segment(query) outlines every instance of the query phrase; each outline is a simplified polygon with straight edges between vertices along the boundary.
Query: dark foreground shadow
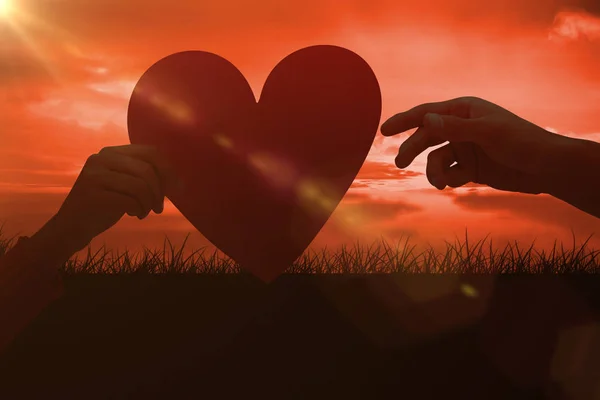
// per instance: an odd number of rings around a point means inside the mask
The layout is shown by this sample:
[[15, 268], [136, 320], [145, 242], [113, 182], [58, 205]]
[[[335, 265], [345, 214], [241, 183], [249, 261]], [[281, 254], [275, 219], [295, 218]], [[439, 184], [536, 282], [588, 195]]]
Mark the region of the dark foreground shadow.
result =
[[589, 275], [553, 276], [379, 275], [364, 276], [340, 275], [283, 275], [268, 286], [247, 275], [72, 275], [66, 277], [66, 295], [46, 310], [0, 357], [0, 398], [112, 398], [228, 398], [238, 394], [246, 398], [376, 398], [383, 397], [417, 399], [452, 398], [472, 399], [591, 398], [600, 393], [598, 374], [600, 370], [600, 277]]

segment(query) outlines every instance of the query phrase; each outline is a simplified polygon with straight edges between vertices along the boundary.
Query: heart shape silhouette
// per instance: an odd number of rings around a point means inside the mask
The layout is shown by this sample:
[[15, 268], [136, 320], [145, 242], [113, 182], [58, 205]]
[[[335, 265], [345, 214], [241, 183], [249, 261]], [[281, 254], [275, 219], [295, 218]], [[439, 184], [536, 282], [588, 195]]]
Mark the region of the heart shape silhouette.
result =
[[242, 73], [231, 63], [218, 55], [201, 51], [188, 51], [172, 54], [155, 63], [142, 76], [134, 88], [128, 107], [128, 130], [131, 143], [153, 145], [171, 164], [183, 184], [183, 189], [166, 195], [178, 209], [208, 240], [242, 267], [267, 282], [278, 276], [300, 256], [322, 228], [349, 188], [366, 158], [378, 128], [381, 115], [381, 92], [375, 75], [367, 63], [355, 53], [337, 46], [320, 45], [301, 49], [284, 58], [270, 73], [258, 102]]

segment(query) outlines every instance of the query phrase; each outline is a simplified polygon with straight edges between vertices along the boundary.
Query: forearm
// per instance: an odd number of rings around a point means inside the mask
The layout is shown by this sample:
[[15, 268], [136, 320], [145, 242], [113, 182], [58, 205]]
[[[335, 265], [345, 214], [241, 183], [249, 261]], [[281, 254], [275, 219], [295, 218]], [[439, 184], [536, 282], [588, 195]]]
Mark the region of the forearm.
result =
[[73, 254], [85, 247], [89, 240], [76, 236], [66, 223], [59, 221], [55, 215], [37, 232], [31, 237], [30, 242], [31, 248], [45, 261], [45, 265], [49, 268], [54, 269], [58, 268], [68, 261]]
[[59, 269], [70, 257], [76, 250], [70, 239], [64, 235], [63, 229], [56, 222], [54, 217], [30, 238], [23, 238], [0, 259], [0, 352], [11, 342], [13, 338], [33, 320], [47, 305], [61, 296], [63, 289]]
[[574, 206], [590, 214], [600, 218], [600, 143], [557, 135], [557, 139], [552, 151], [548, 152], [547, 165], [544, 178], [546, 188], [545, 192]]

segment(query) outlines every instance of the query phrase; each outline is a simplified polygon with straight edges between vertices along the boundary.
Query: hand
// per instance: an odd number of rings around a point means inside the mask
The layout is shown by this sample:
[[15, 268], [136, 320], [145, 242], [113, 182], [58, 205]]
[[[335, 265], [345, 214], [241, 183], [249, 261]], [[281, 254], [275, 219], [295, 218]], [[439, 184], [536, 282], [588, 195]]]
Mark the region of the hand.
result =
[[446, 186], [456, 188], [471, 182], [487, 185], [498, 190], [536, 194], [549, 192], [544, 171], [552, 161], [548, 158], [556, 153], [556, 148], [564, 145], [567, 138], [547, 131], [490, 102], [474, 97], [463, 97], [443, 102], [423, 104], [393, 116], [382, 125], [381, 131], [384, 136], [390, 136], [418, 127], [417, 131], [408, 138], [401, 146], [395, 161], [398, 168], [404, 168], [410, 165], [415, 157], [430, 147], [449, 142], [445, 145], [429, 153], [426, 170], [427, 178], [432, 185], [442, 191]]
[[57, 214], [51, 221], [52, 231], [69, 236], [63, 241], [73, 243], [74, 249], [70, 249], [73, 253], [83, 248], [96, 236], [113, 226], [126, 214], [143, 219], [152, 211], [159, 214], [163, 211], [166, 187], [176, 183], [171, 169], [153, 147], [138, 145], [125, 145], [105, 148], [89, 157], [74, 185]]

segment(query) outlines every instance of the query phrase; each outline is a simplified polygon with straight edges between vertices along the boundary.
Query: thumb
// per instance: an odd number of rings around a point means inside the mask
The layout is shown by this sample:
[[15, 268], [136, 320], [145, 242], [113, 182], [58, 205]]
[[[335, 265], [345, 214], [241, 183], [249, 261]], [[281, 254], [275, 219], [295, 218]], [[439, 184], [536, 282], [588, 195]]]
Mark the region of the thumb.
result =
[[468, 119], [447, 115], [442, 115], [431, 113], [427, 113], [424, 118], [423, 124], [427, 131], [443, 140], [455, 142], [472, 142], [476, 143], [481, 141], [482, 137], [481, 121], [477, 119]]

